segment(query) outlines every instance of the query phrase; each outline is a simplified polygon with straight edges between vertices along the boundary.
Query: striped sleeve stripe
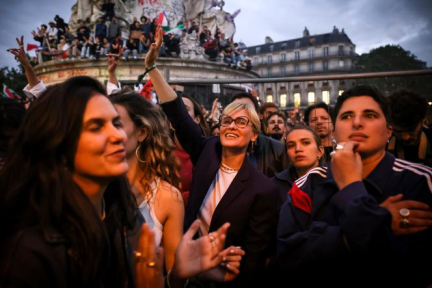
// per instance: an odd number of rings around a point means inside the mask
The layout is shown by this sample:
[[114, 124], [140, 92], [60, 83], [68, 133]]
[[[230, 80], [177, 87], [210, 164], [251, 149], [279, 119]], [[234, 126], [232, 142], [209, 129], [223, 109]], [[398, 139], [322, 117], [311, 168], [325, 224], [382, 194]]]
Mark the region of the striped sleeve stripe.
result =
[[395, 160], [395, 165], [393, 166], [393, 170], [399, 172], [403, 172], [404, 170], [408, 170], [418, 175], [424, 176], [426, 178], [429, 189], [432, 194], [432, 189], [431, 172], [429, 169], [428, 172], [425, 172], [421, 170], [417, 167], [415, 166], [419, 164], [412, 165], [408, 161], [408, 164], [396, 163], [396, 161]]
[[398, 165], [399, 167], [403, 167], [405, 165], [417, 168], [417, 169], [430, 174], [432, 175], [432, 168], [429, 167], [421, 164], [415, 163], [400, 159], [396, 158], [395, 161], [395, 165], [399, 164]]
[[317, 167], [310, 170], [310, 171], [303, 176], [296, 180], [295, 182], [297, 186], [297, 187], [301, 187], [307, 180], [308, 176], [311, 174], [319, 174], [321, 177], [326, 178], [327, 178], [327, 167]]

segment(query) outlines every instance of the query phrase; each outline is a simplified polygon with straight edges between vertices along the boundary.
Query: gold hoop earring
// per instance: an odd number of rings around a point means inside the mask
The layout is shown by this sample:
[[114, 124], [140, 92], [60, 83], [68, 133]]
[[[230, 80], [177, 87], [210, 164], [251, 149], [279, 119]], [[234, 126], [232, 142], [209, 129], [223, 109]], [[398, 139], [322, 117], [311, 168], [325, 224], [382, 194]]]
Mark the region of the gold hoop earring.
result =
[[136, 158], [137, 158], [139, 162], [143, 163], [147, 162], [145, 161], [140, 159], [139, 156], [138, 152], [141, 147], [141, 143], [140, 143], [136, 150]]

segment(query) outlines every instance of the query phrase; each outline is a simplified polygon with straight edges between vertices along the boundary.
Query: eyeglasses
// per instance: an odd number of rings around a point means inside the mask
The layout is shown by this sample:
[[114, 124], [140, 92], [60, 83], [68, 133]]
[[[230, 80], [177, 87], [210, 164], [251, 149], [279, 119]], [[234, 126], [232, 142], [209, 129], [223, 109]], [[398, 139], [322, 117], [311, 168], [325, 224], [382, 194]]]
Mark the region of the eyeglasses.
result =
[[227, 115], [221, 115], [219, 120], [220, 124], [220, 125], [225, 127], [230, 126], [233, 121], [234, 121], [236, 126], [239, 128], [244, 128], [249, 124], [250, 120], [245, 116], [241, 116], [234, 119]]

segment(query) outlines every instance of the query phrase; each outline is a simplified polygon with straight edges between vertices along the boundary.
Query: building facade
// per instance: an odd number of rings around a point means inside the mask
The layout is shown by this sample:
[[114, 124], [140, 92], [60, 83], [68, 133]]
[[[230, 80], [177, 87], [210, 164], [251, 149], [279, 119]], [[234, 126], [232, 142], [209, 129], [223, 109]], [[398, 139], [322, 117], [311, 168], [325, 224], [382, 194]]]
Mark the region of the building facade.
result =
[[[339, 31], [335, 26], [331, 33], [316, 35], [310, 35], [306, 27], [303, 33], [303, 37], [286, 41], [274, 42], [267, 36], [265, 44], [247, 48], [247, 54], [252, 59], [253, 69], [263, 78], [272, 78], [296, 76], [306, 76], [350, 73], [353, 68], [354, 61], [356, 57], [355, 46], [343, 29]], [[274, 102], [282, 109], [303, 108], [322, 101], [330, 104], [334, 104], [338, 95], [353, 84], [353, 80], [329, 80], [327, 81], [293, 82], [281, 83], [270, 83], [260, 84], [258, 88], [261, 102]]]

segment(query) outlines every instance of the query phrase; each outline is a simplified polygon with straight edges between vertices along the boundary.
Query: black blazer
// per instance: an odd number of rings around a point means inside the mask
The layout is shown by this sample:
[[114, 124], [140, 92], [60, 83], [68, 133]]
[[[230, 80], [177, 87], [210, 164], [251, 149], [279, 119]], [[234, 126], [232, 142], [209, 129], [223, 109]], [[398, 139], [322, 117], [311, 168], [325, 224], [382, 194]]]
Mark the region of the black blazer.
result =
[[[241, 264], [241, 272], [237, 281], [225, 284], [238, 287], [249, 286], [259, 286], [261, 280], [264, 276], [265, 260], [274, 253], [275, 236], [279, 210], [282, 200], [277, 188], [267, 177], [252, 166], [246, 156], [244, 161], [238, 173], [216, 208], [212, 217], [209, 232], [216, 230], [223, 224], [227, 222], [231, 223], [228, 233], [225, 246], [241, 246], [246, 253]], [[199, 127], [188, 114], [181, 99], [177, 98], [173, 101], [164, 103], [162, 107], [176, 130], [176, 134], [184, 150], [189, 153], [195, 168], [191, 186], [189, 198], [185, 213], [185, 229], [189, 228], [193, 221], [197, 219], [200, 208], [210, 186], [220, 166], [222, 150], [219, 136], [206, 139], [201, 132]]]

